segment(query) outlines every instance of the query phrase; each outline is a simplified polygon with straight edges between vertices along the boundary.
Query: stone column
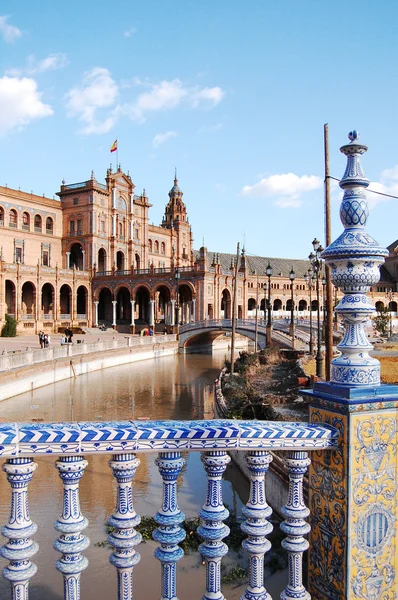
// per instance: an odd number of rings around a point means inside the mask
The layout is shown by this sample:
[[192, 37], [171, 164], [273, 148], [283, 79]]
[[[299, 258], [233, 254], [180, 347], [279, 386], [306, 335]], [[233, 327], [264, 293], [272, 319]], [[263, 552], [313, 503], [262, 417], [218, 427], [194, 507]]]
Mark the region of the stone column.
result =
[[191, 318], [191, 322], [195, 322], [196, 320], [196, 299], [193, 299], [192, 302], [192, 309]]
[[154, 326], [155, 321], [154, 314], [154, 310], [155, 300], [150, 300], [149, 303], [149, 322], [150, 326]]
[[98, 309], [99, 301], [94, 301], [95, 311], [95, 318], [94, 327], [98, 327]]
[[69, 269], [70, 269], [70, 258], [71, 252], [66, 252], [66, 268]]
[[115, 236], [116, 234], [116, 214], [112, 215], [112, 236]]
[[135, 326], [135, 300], [130, 300], [131, 304], [131, 326]]
[[82, 250], [82, 269], [84, 272], [86, 264], [85, 255], [85, 250]]
[[113, 302], [112, 300], [113, 309], [113, 313], [112, 318], [113, 320], [112, 325], [115, 329], [116, 325], [116, 313], [117, 301], [115, 300]]
[[305, 392], [310, 398], [310, 422], [314, 424], [321, 422], [333, 425], [341, 432], [338, 451], [329, 452], [313, 452], [309, 475], [309, 502], [311, 526], [309, 569], [309, 591], [313, 600], [332, 598], [374, 600], [395, 598], [398, 585], [396, 558], [398, 550], [398, 483], [396, 453], [398, 385], [380, 385], [380, 364], [368, 354], [372, 348], [363, 326], [375, 310], [365, 292], [379, 281], [379, 267], [387, 253], [365, 230], [368, 213], [365, 190], [369, 184], [360, 165], [360, 157], [368, 148], [359, 143], [357, 131], [349, 133], [350, 143], [340, 149], [347, 157], [347, 167], [339, 186], [345, 191], [339, 214], [345, 230], [321, 255], [330, 267], [332, 283], [343, 291], [344, 295], [335, 311], [343, 318], [346, 328], [346, 335], [338, 347], [343, 354], [331, 361], [331, 381], [316, 383], [312, 392]]
[[170, 302], [171, 306], [170, 324], [172, 326], [176, 325], [175, 324], [175, 302], [176, 302], [173, 298]]

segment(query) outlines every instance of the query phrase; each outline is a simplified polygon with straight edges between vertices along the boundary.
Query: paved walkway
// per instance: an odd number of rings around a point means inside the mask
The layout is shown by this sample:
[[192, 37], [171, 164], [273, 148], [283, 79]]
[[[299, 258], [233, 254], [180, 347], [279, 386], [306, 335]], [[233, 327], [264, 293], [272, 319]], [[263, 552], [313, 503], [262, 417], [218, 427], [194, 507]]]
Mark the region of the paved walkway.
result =
[[[40, 348], [38, 335], [18, 335], [17, 337], [11, 338], [6, 338], [0, 337], [0, 354], [4, 349], [8, 352], [13, 352], [24, 351], [28, 348]], [[105, 332], [98, 331], [94, 333], [90, 332], [85, 334], [73, 334], [73, 341], [74, 344], [81, 340], [87, 343], [94, 343], [98, 341], [112, 340], [114, 338], [138, 337], [138, 335], [132, 335], [125, 333], [119, 333], [110, 329]], [[61, 342], [62, 334], [56, 334], [50, 333], [51, 346], [59, 346]]]

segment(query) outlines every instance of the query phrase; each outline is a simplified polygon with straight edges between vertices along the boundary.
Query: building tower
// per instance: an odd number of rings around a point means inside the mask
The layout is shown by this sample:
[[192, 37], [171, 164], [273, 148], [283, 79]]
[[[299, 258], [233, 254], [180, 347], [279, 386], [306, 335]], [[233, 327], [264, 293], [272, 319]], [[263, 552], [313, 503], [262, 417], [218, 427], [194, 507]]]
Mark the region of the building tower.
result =
[[183, 193], [178, 185], [177, 172], [175, 172], [174, 184], [169, 193], [169, 201], [165, 209], [165, 214], [162, 223], [162, 227], [170, 230], [172, 253], [172, 261], [175, 266], [189, 266], [192, 261], [192, 257], [191, 253], [192, 247], [192, 236], [191, 227], [188, 220], [186, 207], [183, 201]]

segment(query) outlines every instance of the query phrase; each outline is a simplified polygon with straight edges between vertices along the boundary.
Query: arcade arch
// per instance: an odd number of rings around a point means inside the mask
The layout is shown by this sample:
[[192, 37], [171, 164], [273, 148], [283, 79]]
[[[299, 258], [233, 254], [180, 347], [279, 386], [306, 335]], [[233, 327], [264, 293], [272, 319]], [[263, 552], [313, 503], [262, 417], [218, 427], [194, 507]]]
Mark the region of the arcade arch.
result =
[[228, 289], [224, 289], [222, 293], [221, 302], [221, 318], [227, 319], [231, 318], [231, 295], [229, 290]]
[[71, 317], [72, 291], [71, 288], [68, 284], [63, 284], [60, 289], [60, 318], [69, 320]]
[[5, 285], [5, 295], [6, 313], [15, 317], [16, 313], [16, 287], [13, 281], [9, 280], [6, 280]]
[[100, 290], [98, 298], [99, 303], [98, 306], [98, 324], [104, 324], [108, 325], [112, 324], [113, 318], [113, 307], [112, 303], [113, 297], [110, 289], [105, 287]]
[[54, 299], [54, 289], [53, 285], [49, 283], [45, 283], [42, 287], [41, 296], [41, 308], [43, 312], [43, 315], [53, 315]]
[[22, 311], [23, 315], [35, 315], [36, 311], [36, 289], [33, 283], [29, 282], [25, 282], [22, 286], [21, 302], [22, 306]]
[[69, 267], [71, 268], [75, 267], [78, 270], [84, 270], [83, 250], [81, 245], [79, 243], [75, 243], [70, 247], [70, 252]]

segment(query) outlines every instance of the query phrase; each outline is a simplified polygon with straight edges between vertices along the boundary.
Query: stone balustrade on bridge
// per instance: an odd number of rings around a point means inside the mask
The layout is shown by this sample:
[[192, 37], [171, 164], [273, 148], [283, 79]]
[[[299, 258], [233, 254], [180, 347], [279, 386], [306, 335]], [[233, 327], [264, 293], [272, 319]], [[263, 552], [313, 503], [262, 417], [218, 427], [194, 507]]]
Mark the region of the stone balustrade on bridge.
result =
[[117, 570], [118, 590], [114, 595], [120, 600], [133, 600], [133, 570], [139, 567], [140, 555], [137, 550], [142, 536], [135, 530], [141, 519], [133, 507], [133, 482], [141, 453], [159, 453], [156, 461], [163, 484], [163, 492], [159, 496], [159, 509], [155, 516], [157, 526], [152, 538], [159, 544], [154, 554], [160, 562], [161, 600], [176, 600], [177, 563], [185, 555], [179, 544], [186, 536], [181, 524], [185, 517], [178, 504], [178, 480], [185, 462], [183, 453], [202, 452], [201, 458], [207, 478], [207, 489], [203, 490], [204, 504], [199, 511], [200, 523], [198, 533], [203, 541], [199, 549], [206, 566], [203, 600], [222, 600], [221, 581], [221, 560], [229, 552], [225, 540], [230, 530], [223, 522], [230, 514], [223, 504], [222, 478], [230, 458], [228, 451], [244, 452], [250, 477], [250, 490], [247, 502], [242, 511], [244, 518], [241, 529], [247, 536], [242, 545], [248, 554], [249, 574], [247, 588], [242, 599], [271, 599], [264, 586], [264, 556], [271, 546], [267, 538], [273, 528], [268, 519], [272, 512], [265, 497], [265, 479], [272, 458], [270, 452], [279, 449], [283, 454], [289, 479], [289, 493], [286, 505], [282, 509], [285, 519], [280, 528], [286, 536], [282, 543], [289, 556], [286, 587], [281, 597], [285, 600], [306, 600], [308, 594], [302, 582], [302, 556], [309, 544], [305, 537], [311, 528], [306, 520], [310, 512], [303, 500], [303, 478], [310, 462], [308, 455], [312, 450], [318, 453], [337, 448], [339, 431], [330, 425], [316, 424], [223, 420], [196, 421], [77, 423], [0, 423], [0, 456], [6, 460], [3, 465], [11, 490], [9, 519], [1, 531], [7, 540], [0, 550], [1, 556], [9, 561], [2, 574], [11, 584], [13, 599], [29, 600], [29, 582], [39, 568], [31, 560], [39, 548], [33, 537], [38, 529], [28, 511], [28, 488], [34, 486], [34, 473], [43, 456], [56, 455], [55, 467], [59, 473], [63, 490], [61, 513], [54, 526], [59, 535], [53, 546], [61, 555], [55, 566], [64, 578], [64, 600], [80, 600], [80, 576], [89, 563], [84, 553], [91, 541], [83, 533], [89, 522], [81, 512], [79, 497], [79, 481], [83, 476], [91, 455], [110, 454], [109, 465], [117, 486], [114, 513], [109, 516], [108, 523], [112, 528], [108, 541], [113, 549], [109, 559]]

